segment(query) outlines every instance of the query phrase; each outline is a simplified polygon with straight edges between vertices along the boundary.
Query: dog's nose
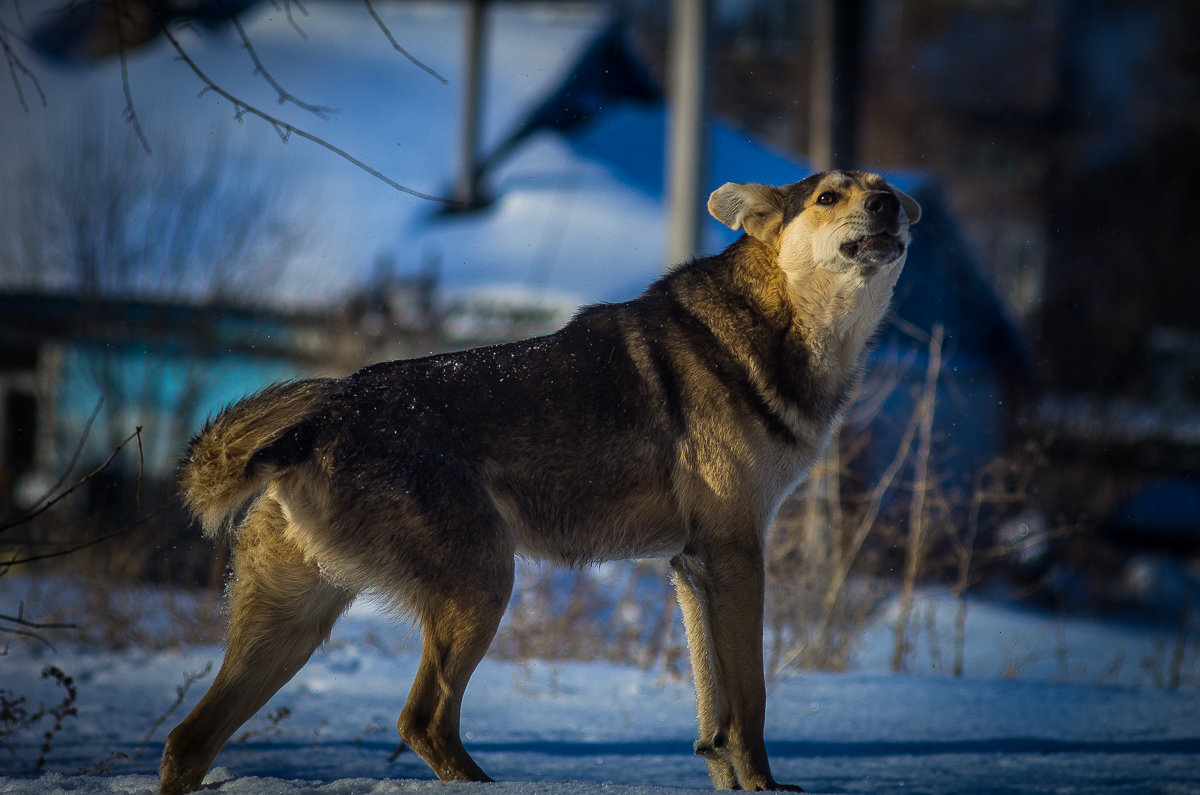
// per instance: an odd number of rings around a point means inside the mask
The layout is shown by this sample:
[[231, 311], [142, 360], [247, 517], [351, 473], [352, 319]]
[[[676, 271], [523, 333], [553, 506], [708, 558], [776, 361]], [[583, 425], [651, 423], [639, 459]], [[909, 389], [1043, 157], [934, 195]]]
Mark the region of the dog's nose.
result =
[[864, 204], [866, 210], [870, 213], [886, 217], [895, 217], [898, 213], [900, 207], [898, 199], [891, 192], [883, 191], [876, 191], [867, 195]]

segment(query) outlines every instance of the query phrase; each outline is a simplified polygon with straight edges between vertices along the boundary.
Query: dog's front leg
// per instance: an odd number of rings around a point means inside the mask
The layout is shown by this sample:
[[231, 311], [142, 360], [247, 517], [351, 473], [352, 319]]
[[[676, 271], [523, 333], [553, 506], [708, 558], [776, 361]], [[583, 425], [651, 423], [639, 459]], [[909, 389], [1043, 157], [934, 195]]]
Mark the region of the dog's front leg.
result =
[[718, 549], [693, 550], [671, 560], [675, 575], [675, 584], [684, 619], [697, 694], [700, 733], [695, 752], [706, 759], [714, 786], [719, 789], [802, 791], [797, 787], [777, 783], [772, 777], [764, 743], [766, 690], [764, 681], [762, 634], [764, 576], [761, 552], [754, 544], [748, 549], [723, 545]]

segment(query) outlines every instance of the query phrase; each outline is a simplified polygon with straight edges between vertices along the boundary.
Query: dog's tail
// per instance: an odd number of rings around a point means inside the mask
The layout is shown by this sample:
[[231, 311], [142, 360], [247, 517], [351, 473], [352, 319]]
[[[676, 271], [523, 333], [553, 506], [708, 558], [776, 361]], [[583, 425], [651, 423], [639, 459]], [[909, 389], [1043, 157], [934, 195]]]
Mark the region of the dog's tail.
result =
[[275, 385], [231, 405], [208, 423], [192, 440], [180, 467], [180, 487], [185, 507], [202, 525], [206, 535], [215, 536], [228, 525], [235, 512], [273, 477], [305, 459], [311, 450], [313, 423], [309, 422], [336, 387], [335, 379], [320, 378], [294, 381]]

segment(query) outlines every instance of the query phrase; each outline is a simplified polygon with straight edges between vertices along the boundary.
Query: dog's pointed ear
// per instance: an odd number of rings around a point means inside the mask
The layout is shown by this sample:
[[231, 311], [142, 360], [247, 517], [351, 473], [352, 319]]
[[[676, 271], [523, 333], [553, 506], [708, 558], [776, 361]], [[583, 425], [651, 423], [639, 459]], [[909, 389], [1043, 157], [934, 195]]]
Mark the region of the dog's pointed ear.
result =
[[782, 192], [774, 186], [755, 183], [729, 183], [724, 184], [710, 195], [707, 207], [714, 218], [734, 230], [744, 229], [747, 234], [765, 243], [775, 245], [781, 230], [784, 211], [784, 198]]
[[889, 187], [899, 200], [904, 210], [910, 225], [917, 223], [921, 216], [921, 210], [920, 206], [914, 199], [898, 189], [889, 185]]

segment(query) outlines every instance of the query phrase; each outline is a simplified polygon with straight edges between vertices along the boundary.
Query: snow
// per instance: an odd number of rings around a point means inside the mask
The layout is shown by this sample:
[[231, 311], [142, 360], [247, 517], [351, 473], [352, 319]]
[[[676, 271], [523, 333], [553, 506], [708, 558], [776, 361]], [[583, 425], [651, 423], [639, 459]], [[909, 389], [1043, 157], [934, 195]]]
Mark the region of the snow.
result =
[[[934, 649], [950, 635], [917, 634], [909, 674], [889, 674], [883, 652], [891, 647], [894, 612], [884, 611], [866, 633], [853, 672], [790, 674], [771, 680], [766, 733], [774, 772], [778, 780], [801, 783], [809, 792], [1033, 793], [1200, 793], [1200, 707], [1194, 646], [1190, 647], [1186, 687], [1171, 692], [1154, 686], [1147, 664], [1170, 653], [1163, 636], [1141, 626], [1049, 616], [1007, 605], [973, 601], [968, 605], [965, 678], [947, 676]], [[224, 793], [591, 793], [648, 795], [709, 789], [704, 764], [690, 753], [695, 731], [691, 683], [660, 670], [601, 663], [484, 660], [467, 691], [463, 713], [464, 743], [498, 785], [441, 784], [411, 751], [387, 761], [398, 741], [393, 727], [419, 660], [419, 635], [360, 601], [335, 629], [331, 642], [227, 745], [207, 778], [212, 791]], [[0, 792], [153, 793], [156, 765], [166, 733], [201, 695], [222, 655], [219, 646], [190, 647], [175, 651], [106, 651], [62, 644], [56, 652], [36, 643], [12, 641], [0, 664], [0, 686], [38, 703], [57, 704], [62, 692], [39, 672], [53, 663], [75, 678], [79, 717], [66, 719], [39, 774], [29, 769], [43, 743], [39, 731], [6, 738], [15, 753], [0, 755]], [[940, 627], [954, 614], [953, 600], [927, 592], [917, 603], [923, 624]], [[164, 717], [188, 673], [205, 672], [174, 713]], [[20, 580], [4, 578], [5, 604], [20, 595]]]
[[[608, 299], [613, 289], [602, 270], [590, 273], [591, 288], [581, 288], [576, 274], [600, 257], [574, 261], [578, 246], [611, 254], [614, 238], [629, 246], [644, 286], [659, 269], [660, 231], [650, 214], [614, 237], [646, 202], [567, 151], [527, 164], [525, 182], [549, 175], [555, 182], [504, 196], [500, 206], [487, 211], [486, 231], [461, 237], [470, 220], [441, 218], [439, 204], [398, 191], [322, 147], [293, 134], [285, 143], [269, 124], [252, 116], [237, 117], [234, 107], [204, 86], [162, 38], [131, 55], [127, 63], [130, 96], [155, 158], [197, 158], [212, 141], [221, 140], [231, 152], [246, 151], [273, 174], [283, 203], [292, 208], [291, 224], [307, 233], [303, 247], [269, 294], [252, 296], [252, 301], [293, 305], [321, 303], [364, 282], [380, 257], [394, 257], [401, 272], [416, 272], [430, 256], [442, 263], [442, 286], [449, 289], [511, 285], [571, 292], [575, 303]], [[463, 4], [383, 3], [376, 9], [401, 45], [450, 81], [444, 85], [395, 51], [362, 5], [316, 2], [290, 7], [305, 37], [295, 31], [280, 7], [263, 2], [242, 20], [256, 52], [278, 83], [305, 102], [334, 109], [324, 118], [283, 102], [259, 75], [233, 30], [178, 29], [182, 45], [204, 74], [242, 100], [325, 140], [406, 187], [438, 196], [448, 196], [454, 176], [463, 55]], [[83, 128], [99, 130], [114, 157], [144, 157], [130, 126], [121, 121], [125, 102], [120, 65], [115, 58], [89, 67], [53, 65], [22, 47], [19, 52], [47, 94], [46, 108], [35, 99], [22, 111], [13, 80], [0, 80], [0, 187], [18, 184], [22, 170], [39, 163], [52, 171]], [[490, 10], [481, 149], [489, 152], [555, 85], [606, 20], [601, 8], [584, 4], [498, 4]], [[57, 1], [22, 3], [20, 21], [0, 5], [0, 21], [23, 26]], [[0, 206], [18, 199], [15, 191], [0, 191]]]

